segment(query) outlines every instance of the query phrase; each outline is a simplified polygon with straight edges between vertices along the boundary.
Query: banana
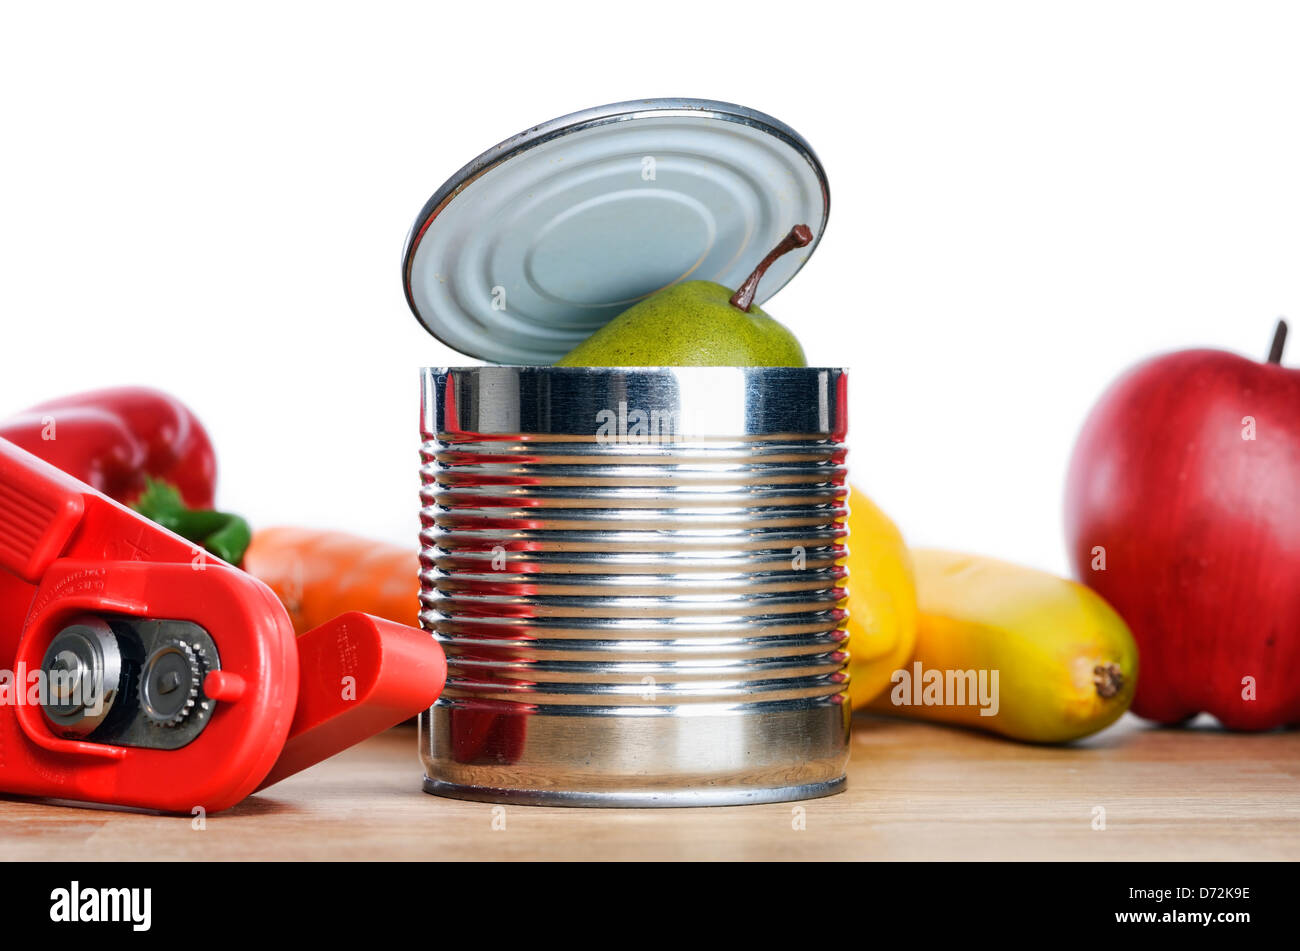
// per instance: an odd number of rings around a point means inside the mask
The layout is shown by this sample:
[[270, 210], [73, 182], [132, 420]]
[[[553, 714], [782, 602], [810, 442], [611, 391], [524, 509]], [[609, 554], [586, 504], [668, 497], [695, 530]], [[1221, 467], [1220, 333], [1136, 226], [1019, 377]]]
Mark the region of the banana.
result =
[[1137, 646], [1125, 622], [1097, 593], [1068, 579], [989, 558], [923, 548], [912, 552], [920, 610], [916, 648], [911, 663], [894, 672], [892, 686], [868, 706], [878, 711], [986, 730], [1019, 740], [1042, 743], [1065, 743], [1095, 732], [1114, 722], [1130, 705], [1138, 672]]
[[910, 658], [915, 645], [917, 616], [917, 601], [910, 556], [902, 535], [886, 514], [865, 494], [853, 487], [849, 500], [848, 579], [849, 682], [848, 691], [853, 709], [860, 708], [887, 688], [894, 671]]

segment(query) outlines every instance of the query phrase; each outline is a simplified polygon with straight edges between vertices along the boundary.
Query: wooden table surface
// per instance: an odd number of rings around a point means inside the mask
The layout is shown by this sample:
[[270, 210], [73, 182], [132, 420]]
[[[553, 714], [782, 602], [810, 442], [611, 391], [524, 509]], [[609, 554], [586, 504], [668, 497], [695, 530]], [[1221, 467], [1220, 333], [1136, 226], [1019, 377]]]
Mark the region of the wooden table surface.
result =
[[[414, 728], [401, 726], [207, 820], [204, 830], [194, 830], [190, 819], [81, 808], [10, 798], [0, 799], [0, 857], [7, 860], [186, 859], [389, 859], [422, 860], [574, 859], [1081, 859], [1085, 860], [1178, 859], [1300, 860], [1300, 732], [1232, 736], [1214, 729], [1156, 729], [1130, 717], [1074, 749], [1036, 748], [938, 726], [872, 718], [856, 720], [847, 792], [802, 803], [704, 809], [633, 810], [505, 807], [435, 798], [421, 792]], [[1101, 807], [1106, 828], [1093, 829]]]

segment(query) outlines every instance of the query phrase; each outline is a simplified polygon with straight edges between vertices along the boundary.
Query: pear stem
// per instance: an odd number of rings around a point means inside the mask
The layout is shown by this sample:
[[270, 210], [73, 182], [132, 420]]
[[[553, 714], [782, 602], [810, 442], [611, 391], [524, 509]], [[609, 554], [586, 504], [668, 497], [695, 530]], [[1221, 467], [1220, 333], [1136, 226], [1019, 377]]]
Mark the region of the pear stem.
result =
[[731, 305], [746, 313], [750, 312], [759, 283], [767, 270], [778, 258], [798, 247], [805, 247], [813, 240], [813, 234], [807, 225], [801, 224], [795, 226], [787, 236], [764, 258], [729, 300]]
[[1279, 318], [1268, 357], [1268, 362], [1274, 364], [1280, 364], [1283, 354], [1288, 331], [1288, 325], [1284, 319]]

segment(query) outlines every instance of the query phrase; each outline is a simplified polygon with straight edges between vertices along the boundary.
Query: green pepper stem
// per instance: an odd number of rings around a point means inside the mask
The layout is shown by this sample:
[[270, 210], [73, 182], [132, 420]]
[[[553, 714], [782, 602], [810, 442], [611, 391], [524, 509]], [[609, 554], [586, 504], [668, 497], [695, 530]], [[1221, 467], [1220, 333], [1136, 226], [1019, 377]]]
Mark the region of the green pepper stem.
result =
[[202, 547], [215, 556], [233, 565], [239, 566], [251, 541], [251, 530], [247, 522], [239, 516], [208, 509], [191, 509], [185, 504], [176, 488], [163, 480], [147, 479], [145, 490], [132, 506], [136, 511], [170, 531]]

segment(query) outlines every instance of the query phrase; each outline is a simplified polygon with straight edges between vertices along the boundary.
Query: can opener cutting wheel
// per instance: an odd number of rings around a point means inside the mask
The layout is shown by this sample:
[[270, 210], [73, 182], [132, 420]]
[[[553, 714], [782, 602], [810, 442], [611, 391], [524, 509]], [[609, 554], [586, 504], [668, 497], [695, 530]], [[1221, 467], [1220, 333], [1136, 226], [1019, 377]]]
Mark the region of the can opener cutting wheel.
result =
[[269, 587], [0, 438], [0, 664], [11, 668], [0, 672], [0, 792], [189, 813], [216, 811], [428, 708], [442, 690], [447, 667], [441, 649], [426, 632], [353, 611], [296, 638], [288, 614]]

